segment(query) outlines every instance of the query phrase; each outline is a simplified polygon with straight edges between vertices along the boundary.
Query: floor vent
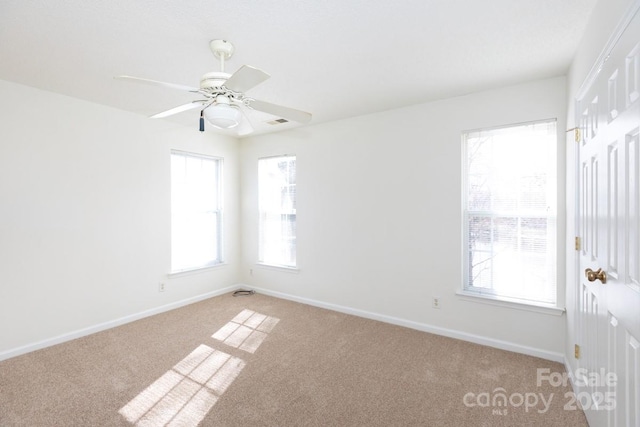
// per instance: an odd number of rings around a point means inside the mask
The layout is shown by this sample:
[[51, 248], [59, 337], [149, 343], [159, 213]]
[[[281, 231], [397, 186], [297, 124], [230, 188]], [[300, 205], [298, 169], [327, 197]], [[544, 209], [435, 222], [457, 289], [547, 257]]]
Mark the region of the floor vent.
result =
[[256, 292], [253, 290], [245, 290], [241, 289], [233, 292], [233, 295], [234, 297], [239, 296], [249, 296], [254, 294]]

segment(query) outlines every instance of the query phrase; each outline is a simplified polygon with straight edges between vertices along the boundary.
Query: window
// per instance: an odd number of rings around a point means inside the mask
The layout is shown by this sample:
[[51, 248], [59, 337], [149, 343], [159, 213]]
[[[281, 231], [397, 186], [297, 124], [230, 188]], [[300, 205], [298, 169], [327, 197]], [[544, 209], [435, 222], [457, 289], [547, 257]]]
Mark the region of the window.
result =
[[221, 246], [221, 236], [222, 216], [220, 194], [221, 159], [197, 154], [175, 151], [171, 151], [171, 272], [177, 272], [208, 267], [222, 263]]
[[465, 293], [538, 304], [556, 305], [556, 169], [557, 137], [555, 120], [545, 121], [463, 133], [464, 182], [463, 197], [464, 221], [464, 289]]
[[259, 262], [263, 264], [291, 268], [296, 268], [296, 156], [279, 156], [259, 159], [258, 170], [259, 216]]

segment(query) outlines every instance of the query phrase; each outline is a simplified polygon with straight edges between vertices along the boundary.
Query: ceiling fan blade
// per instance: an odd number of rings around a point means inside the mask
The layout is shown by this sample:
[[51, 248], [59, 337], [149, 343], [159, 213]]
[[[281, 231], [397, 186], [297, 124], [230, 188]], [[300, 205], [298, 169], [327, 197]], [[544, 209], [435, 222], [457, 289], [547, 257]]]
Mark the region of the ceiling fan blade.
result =
[[277, 116], [285, 119], [302, 123], [308, 123], [312, 117], [311, 113], [306, 112], [258, 100], [253, 100], [248, 103], [250, 108]]
[[115, 79], [122, 80], [130, 81], [164, 87], [180, 90], [191, 92], [199, 92], [200, 89], [193, 87], [179, 84], [169, 83], [147, 79], [123, 75], [114, 77]]
[[193, 101], [193, 102], [175, 107], [171, 109], [158, 113], [150, 117], [154, 119], [157, 118], [162, 118], [166, 117], [186, 111], [193, 109], [202, 107], [207, 101]]
[[251, 66], [244, 65], [240, 68], [228, 78], [223, 85], [232, 91], [243, 93], [256, 86], [269, 78], [270, 75], [261, 70]]
[[238, 125], [236, 129], [237, 135], [240, 136], [244, 136], [249, 134], [253, 132], [254, 130], [247, 114], [243, 111], [243, 116], [241, 121]]

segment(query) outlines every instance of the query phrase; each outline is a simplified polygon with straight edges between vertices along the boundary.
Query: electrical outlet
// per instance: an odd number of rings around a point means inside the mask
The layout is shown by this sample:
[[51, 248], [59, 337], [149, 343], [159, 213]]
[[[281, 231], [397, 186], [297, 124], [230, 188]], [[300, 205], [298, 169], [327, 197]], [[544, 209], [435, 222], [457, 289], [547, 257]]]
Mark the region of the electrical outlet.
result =
[[160, 292], [164, 292], [165, 290], [165, 283], [161, 283], [163, 282], [159, 283], [158, 287], [158, 291]]
[[432, 302], [432, 307], [435, 309], [439, 309], [441, 308], [441, 304], [440, 299], [439, 297], [433, 297]]

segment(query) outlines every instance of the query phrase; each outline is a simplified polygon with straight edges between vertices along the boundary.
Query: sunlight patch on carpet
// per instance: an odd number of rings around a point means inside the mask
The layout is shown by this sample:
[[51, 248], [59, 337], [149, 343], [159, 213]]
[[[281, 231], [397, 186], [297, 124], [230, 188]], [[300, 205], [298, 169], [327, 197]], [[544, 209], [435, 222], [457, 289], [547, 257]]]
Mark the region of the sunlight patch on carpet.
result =
[[281, 319], [252, 311], [248, 309], [244, 309], [229, 322], [219, 329], [211, 338], [221, 341], [230, 346], [250, 353], [254, 353]]
[[241, 359], [204, 345], [200, 345], [171, 369], [120, 409], [119, 413], [131, 423], [138, 427], [149, 426], [197, 426], [212, 408], [220, 397], [243, 369], [246, 363]]

